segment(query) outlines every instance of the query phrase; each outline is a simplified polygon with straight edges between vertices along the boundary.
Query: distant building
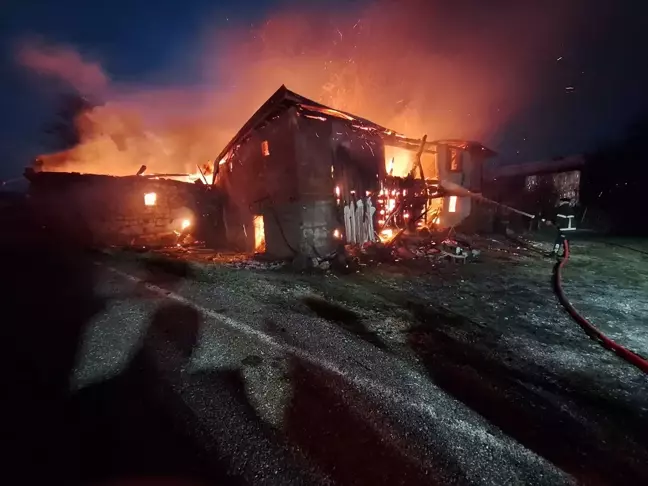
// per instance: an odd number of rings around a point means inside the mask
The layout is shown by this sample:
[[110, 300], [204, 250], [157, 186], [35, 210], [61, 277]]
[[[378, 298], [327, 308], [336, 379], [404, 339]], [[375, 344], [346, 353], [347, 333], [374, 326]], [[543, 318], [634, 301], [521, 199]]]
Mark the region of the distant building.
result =
[[486, 196], [500, 202], [533, 214], [548, 212], [560, 198], [569, 198], [578, 201], [580, 196], [582, 172], [585, 166], [585, 157], [581, 155], [573, 155], [567, 157], [557, 158], [519, 164], [515, 164], [486, 168], [484, 190]]

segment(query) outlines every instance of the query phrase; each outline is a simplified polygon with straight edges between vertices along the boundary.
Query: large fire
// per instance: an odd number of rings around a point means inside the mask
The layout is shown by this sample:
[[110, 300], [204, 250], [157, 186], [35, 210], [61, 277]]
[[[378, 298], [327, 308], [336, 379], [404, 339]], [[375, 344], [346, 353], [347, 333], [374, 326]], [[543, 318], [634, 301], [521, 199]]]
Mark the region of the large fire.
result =
[[[100, 100], [102, 105], [78, 116], [77, 124], [82, 143], [65, 153], [41, 157], [44, 169], [120, 175], [133, 174], [144, 163], [151, 173], [188, 173], [192, 181], [209, 175], [196, 170], [216, 155], [251, 115], [281, 84], [327, 105], [356, 114], [416, 138], [428, 133], [430, 139], [463, 138], [488, 142], [535, 89], [537, 61], [554, 54], [563, 41], [563, 29], [552, 9], [526, 2], [506, 2], [486, 10], [455, 7], [453, 3], [423, 0], [377, 1], [366, 7], [345, 8], [344, 16], [308, 9], [277, 14], [250, 28], [248, 24], [234, 28], [209, 22], [203, 51], [185, 56], [200, 60], [201, 74], [185, 86], [166, 88], [126, 85], [110, 78], [98, 63], [85, 59], [72, 49], [53, 46], [24, 45], [17, 58], [21, 64], [39, 73], [65, 81], [83, 95]], [[394, 175], [404, 175], [412, 166], [406, 153], [392, 153]], [[525, 41], [520, 43], [518, 25], [525, 25]], [[561, 3], [561, 18], [567, 17]]]

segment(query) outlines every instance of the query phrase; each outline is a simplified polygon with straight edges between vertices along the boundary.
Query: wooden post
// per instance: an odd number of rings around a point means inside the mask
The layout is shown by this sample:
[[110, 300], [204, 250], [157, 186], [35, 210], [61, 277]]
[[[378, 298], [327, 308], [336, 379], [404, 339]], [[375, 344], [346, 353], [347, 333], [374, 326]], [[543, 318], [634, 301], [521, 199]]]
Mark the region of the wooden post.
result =
[[205, 185], [209, 185], [208, 183], [205, 175], [199, 164], [196, 164], [196, 168], [197, 167], [199, 172], [202, 177], [202, 179], [205, 184]]
[[420, 179], [423, 181], [425, 180], [421, 161], [422, 154], [425, 149], [425, 145], [427, 140], [427, 134], [422, 137], [420, 147], [416, 155], [415, 166], [415, 167], [418, 166]]
[[[423, 171], [421, 159], [423, 151], [425, 150], [425, 146], [427, 139], [427, 133], [421, 138], [421, 144], [415, 158], [415, 164], [412, 170], [412, 176], [417, 166], [419, 170], [419, 175], [422, 182], [425, 188], [426, 193], [425, 196], [426, 196], [424, 208], [424, 221], [427, 227], [428, 201], [428, 192], [427, 187], [425, 184], [424, 172]], [[412, 227], [414, 224], [413, 217], [411, 221]]]

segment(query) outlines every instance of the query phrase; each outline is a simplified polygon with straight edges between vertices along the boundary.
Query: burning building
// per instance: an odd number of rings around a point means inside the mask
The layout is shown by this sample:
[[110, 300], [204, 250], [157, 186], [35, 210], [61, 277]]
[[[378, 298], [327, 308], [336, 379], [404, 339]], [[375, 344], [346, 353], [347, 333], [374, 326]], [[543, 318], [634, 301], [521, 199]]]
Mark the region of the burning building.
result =
[[299, 253], [315, 256], [328, 254], [341, 243], [362, 243], [379, 239], [387, 240], [401, 230], [433, 225], [448, 227], [459, 223], [471, 213], [471, 198], [466, 196], [466, 190], [481, 193], [483, 160], [495, 154], [478, 143], [453, 140], [432, 141], [412, 139], [357, 116], [328, 107], [299, 95], [282, 86], [245, 124], [216, 159], [213, 182], [223, 195], [223, 221], [227, 241], [245, 251], [264, 251], [276, 257], [289, 257]]
[[[472, 213], [472, 193], [481, 193], [483, 160], [494, 154], [479, 143], [454, 140], [432, 141], [410, 138], [357, 116], [328, 107], [299, 95], [282, 86], [250, 119], [224, 148], [212, 164], [198, 166], [195, 174], [145, 174], [145, 166], [135, 175], [99, 175], [52, 171], [75, 166], [72, 162], [85, 162], [83, 149], [42, 156], [25, 174], [31, 183], [32, 201], [60, 220], [85, 230], [89, 239], [96, 245], [143, 245], [152, 246], [174, 244], [189, 233], [213, 248], [224, 246], [244, 252], [265, 252], [272, 257], [287, 258], [297, 255], [321, 256], [329, 254], [341, 244], [363, 244], [367, 242], [387, 241], [404, 230], [456, 226]], [[177, 164], [190, 162], [179, 157]]]
[[202, 183], [192, 184], [159, 176], [132, 175], [120, 177], [116, 176], [59, 172], [48, 172], [36, 171], [30, 168], [24, 174], [30, 182], [29, 194], [31, 203], [43, 214], [94, 246], [131, 246], [135, 245], [166, 246], [197, 238], [211, 240], [217, 230], [212, 217], [214, 198], [209, 186]]

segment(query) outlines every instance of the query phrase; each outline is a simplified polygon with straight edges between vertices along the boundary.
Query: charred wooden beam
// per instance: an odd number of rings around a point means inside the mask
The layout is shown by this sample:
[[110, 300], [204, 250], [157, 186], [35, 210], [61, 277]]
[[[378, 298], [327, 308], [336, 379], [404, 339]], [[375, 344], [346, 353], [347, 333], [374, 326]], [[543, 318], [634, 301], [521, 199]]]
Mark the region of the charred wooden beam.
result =
[[419, 150], [417, 152], [415, 157], [414, 166], [411, 171], [412, 176], [418, 166], [420, 179], [425, 180], [422, 166], [421, 159], [423, 153], [425, 149], [427, 138], [427, 134], [422, 137], [420, 144]]

